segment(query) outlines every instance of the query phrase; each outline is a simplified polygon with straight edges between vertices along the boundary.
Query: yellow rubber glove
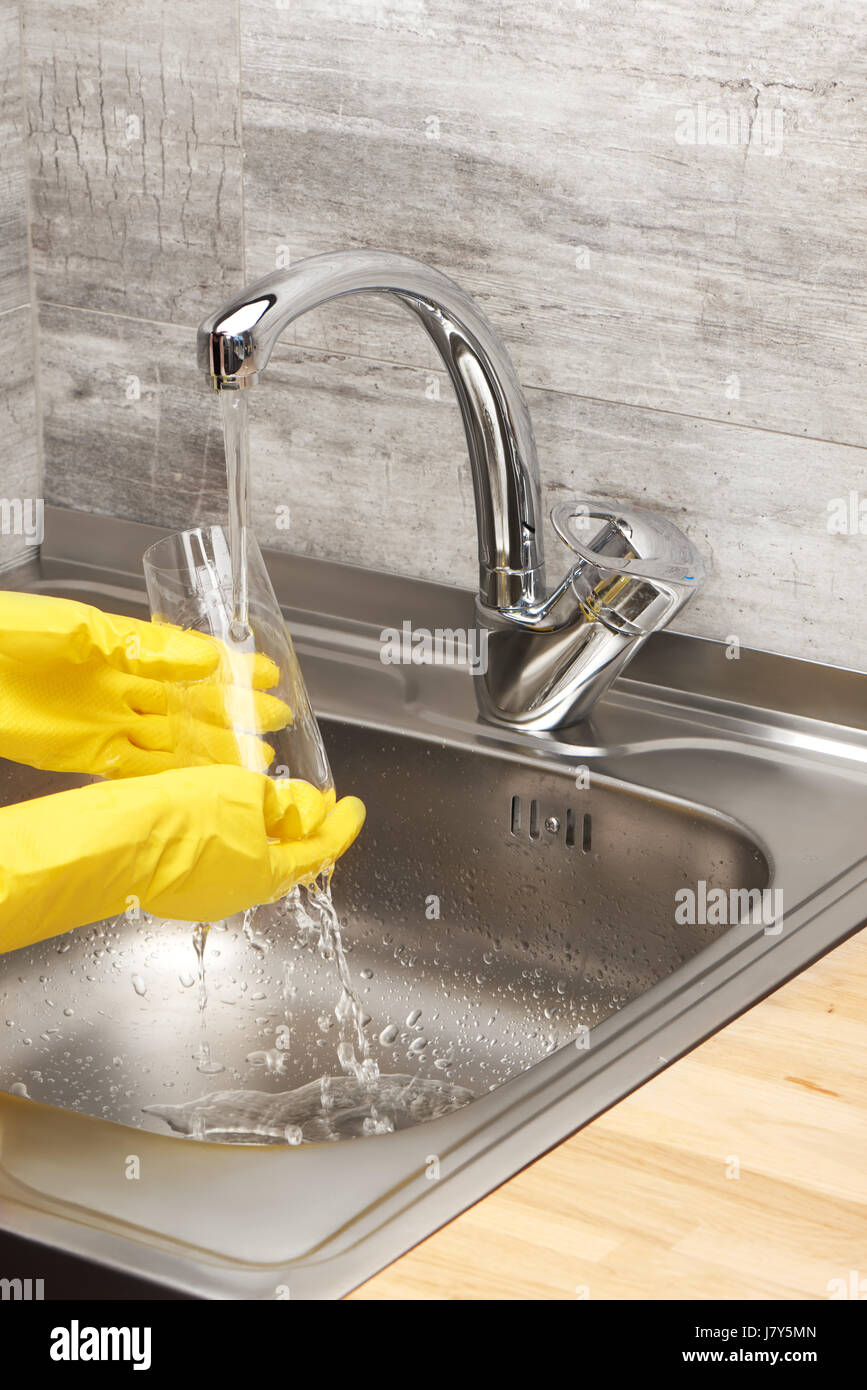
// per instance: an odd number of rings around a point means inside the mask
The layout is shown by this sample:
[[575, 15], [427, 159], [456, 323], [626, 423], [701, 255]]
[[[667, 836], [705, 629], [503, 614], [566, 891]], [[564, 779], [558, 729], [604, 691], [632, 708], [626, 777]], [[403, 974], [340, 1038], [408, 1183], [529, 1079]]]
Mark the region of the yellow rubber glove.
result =
[[[0, 756], [47, 770], [86, 773], [112, 778], [139, 777], [182, 766], [221, 763], [264, 769], [272, 761], [273, 751], [257, 734], [277, 731], [291, 722], [291, 712], [283, 702], [266, 693], [278, 680], [277, 667], [264, 656], [227, 658], [220, 643], [207, 635], [103, 612], [83, 603], [35, 594], [2, 591], [0, 595]], [[234, 734], [240, 715], [243, 733]]]
[[212, 922], [257, 904], [275, 901], [298, 882], [307, 882], [342, 855], [356, 837], [365, 819], [364, 805], [354, 797], [336, 799], [299, 780], [277, 780], [239, 767], [214, 766], [175, 770], [127, 781], [97, 783], [0, 809], [0, 953], [121, 913], [134, 904], [163, 917]]

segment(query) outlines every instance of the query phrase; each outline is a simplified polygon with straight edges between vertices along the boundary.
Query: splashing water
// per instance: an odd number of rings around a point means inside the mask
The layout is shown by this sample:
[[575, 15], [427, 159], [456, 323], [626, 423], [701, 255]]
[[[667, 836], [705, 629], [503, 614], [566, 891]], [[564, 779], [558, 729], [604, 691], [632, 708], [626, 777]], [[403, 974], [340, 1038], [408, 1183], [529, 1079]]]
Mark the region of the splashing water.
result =
[[196, 1138], [235, 1144], [280, 1144], [319, 1143], [395, 1132], [453, 1112], [473, 1099], [472, 1092], [447, 1082], [401, 1075], [378, 1075], [371, 1083], [351, 1077], [324, 1078], [287, 1092], [274, 1094], [248, 1090], [222, 1091], [180, 1104], [146, 1106], [145, 1111], [164, 1120], [174, 1132]]
[[[335, 965], [339, 995], [333, 1014], [337, 1022], [337, 1057], [341, 1070], [371, 1092], [372, 1115], [376, 1119], [374, 1094], [379, 1073], [378, 1063], [370, 1056], [370, 1045], [364, 1030], [364, 1010], [353, 984], [344, 949], [341, 923], [330, 893], [333, 865], [306, 888], [306, 904], [300, 888], [296, 886], [282, 901], [282, 915], [293, 923], [301, 943], [317, 942], [321, 959]], [[200, 1042], [194, 1059], [199, 1072], [212, 1076], [225, 1070], [223, 1065], [212, 1058], [207, 1032], [208, 997], [205, 953], [211, 924], [200, 922], [193, 928], [192, 939], [197, 959], [197, 1002], [201, 1023]], [[268, 949], [267, 940], [256, 935], [254, 925], [257, 910], [254, 906], [243, 913], [242, 933], [255, 952], [264, 954]], [[287, 1006], [284, 1023], [277, 1028], [276, 1049], [287, 1048], [292, 1015]], [[255, 1057], [270, 1055], [255, 1053]]]
[[[285, 899], [288, 913], [295, 916], [297, 928], [307, 933], [314, 922], [318, 925], [320, 954], [325, 961], [335, 961], [341, 994], [334, 1012], [338, 1023], [338, 1059], [343, 1070], [364, 1085], [372, 1084], [378, 1076], [378, 1067], [373, 1059], [363, 1029], [361, 1004], [353, 987], [344, 952], [340, 922], [332, 901], [331, 891], [332, 863], [307, 890], [308, 902], [313, 915], [302, 908], [300, 892], [296, 889]], [[250, 636], [249, 607], [248, 550], [250, 453], [246, 392], [224, 390], [220, 393], [229, 503], [229, 539], [232, 575], [232, 608], [230, 636], [239, 641]], [[243, 933], [255, 950], [265, 950], [253, 932], [254, 908], [244, 913]], [[196, 937], [195, 942], [199, 958], [201, 990], [204, 989], [203, 942]], [[199, 1004], [204, 1016], [206, 998]]]
[[[454, 1108], [471, 1097], [443, 1081], [417, 1081], [406, 1076], [381, 1077], [365, 1033], [365, 1015], [347, 964], [341, 925], [331, 895], [332, 864], [303, 892], [297, 887], [283, 899], [282, 913], [293, 924], [302, 944], [316, 943], [322, 960], [334, 963], [339, 997], [333, 1012], [337, 1025], [337, 1058], [344, 1077], [329, 1077], [278, 1096], [251, 1091], [223, 1092], [178, 1106], [146, 1106], [146, 1112], [160, 1116], [174, 1129], [197, 1138], [236, 1136], [234, 1142], [284, 1142], [292, 1144], [391, 1131]], [[229, 500], [229, 539], [232, 573], [232, 608], [228, 637], [236, 642], [250, 638], [248, 559], [249, 440], [245, 392], [222, 391], [221, 402]], [[201, 1020], [201, 1035], [196, 1061], [198, 1072], [211, 1075], [225, 1069], [211, 1058], [206, 1026], [208, 996], [205, 975], [205, 947], [210, 926], [200, 922], [194, 929], [193, 942], [198, 962], [198, 1003]], [[273, 1050], [252, 1054], [278, 1072], [285, 1070], [292, 1019], [288, 987], [284, 992], [286, 1007]], [[242, 933], [254, 951], [264, 955], [269, 943], [254, 932], [255, 907], [244, 912]]]
[[378, 1065], [370, 1055], [370, 1046], [364, 1031], [362, 1005], [354, 988], [346, 960], [340, 921], [332, 900], [331, 881], [333, 865], [318, 880], [307, 888], [308, 903], [317, 915], [319, 931], [319, 951], [323, 960], [335, 962], [341, 994], [334, 1011], [339, 1031], [338, 1060], [343, 1070], [364, 1085], [372, 1085], [378, 1077]]
[[[285, 1144], [291, 1146], [391, 1133], [452, 1112], [472, 1099], [472, 1092], [441, 1079], [432, 1080], [406, 1075], [381, 1075], [364, 1030], [365, 1015], [347, 963], [340, 920], [330, 893], [333, 866], [303, 892], [297, 886], [282, 900], [282, 916], [294, 924], [300, 944], [316, 946], [322, 959], [334, 965], [339, 995], [333, 1014], [337, 1024], [337, 1058], [344, 1076], [326, 1076], [295, 1089], [275, 1094], [251, 1090], [221, 1091], [175, 1105], [151, 1104], [144, 1111], [163, 1120], [173, 1131], [195, 1139], [244, 1144]], [[205, 951], [209, 926], [200, 922], [192, 935], [198, 959], [199, 1002], [203, 1031], [196, 1069], [211, 1075], [224, 1069], [212, 1059], [204, 1030], [208, 998], [205, 980]], [[244, 912], [242, 930], [251, 947], [262, 953], [270, 949], [266, 938], [256, 937], [254, 924], [257, 908]], [[276, 1048], [287, 1046], [291, 1013], [287, 1007], [284, 1023], [277, 1028]]]
[[[340, 922], [331, 897], [332, 863], [307, 890], [308, 902], [314, 917], [302, 907], [300, 891], [296, 888], [285, 900], [288, 913], [295, 916], [296, 925], [302, 933], [309, 933], [311, 925], [318, 925], [320, 954], [325, 961], [335, 961], [341, 994], [334, 1012], [338, 1023], [338, 1059], [343, 1070], [363, 1084], [371, 1084], [378, 1077], [378, 1067], [373, 1059], [363, 1029], [361, 1004], [353, 987], [345, 957]], [[249, 489], [250, 462], [246, 392], [225, 390], [220, 393], [229, 502], [229, 539], [232, 575], [232, 608], [230, 636], [237, 641], [250, 637], [248, 561]], [[265, 950], [252, 929], [256, 908], [244, 912], [243, 933], [255, 951]], [[204, 1018], [205, 1005], [203, 951], [205, 942], [196, 935], [194, 941], [199, 959], [200, 983], [200, 1007]], [[208, 1050], [203, 1034], [202, 1052]]]
[[204, 1074], [218, 1074], [224, 1070], [223, 1065], [212, 1060], [209, 1042], [207, 1036], [207, 1006], [208, 998], [205, 965], [205, 948], [211, 923], [198, 923], [193, 930], [193, 943], [197, 958], [198, 995], [197, 1000], [200, 1017], [201, 1036], [196, 1061], [198, 1070]]

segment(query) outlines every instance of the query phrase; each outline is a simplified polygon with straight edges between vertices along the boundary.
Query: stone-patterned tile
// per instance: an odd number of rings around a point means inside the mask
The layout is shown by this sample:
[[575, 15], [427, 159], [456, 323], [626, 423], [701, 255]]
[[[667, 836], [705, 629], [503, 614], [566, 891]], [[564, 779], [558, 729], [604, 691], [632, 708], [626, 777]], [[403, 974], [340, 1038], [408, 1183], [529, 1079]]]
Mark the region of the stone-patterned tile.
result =
[[[528, 397], [535, 424], [547, 509], [573, 496], [609, 497], [662, 511], [688, 534], [705, 557], [710, 572], [704, 587], [674, 625], [680, 631], [722, 639], [737, 637], [742, 645], [867, 669], [867, 627], [863, 619], [866, 535], [830, 529], [852, 490], [867, 499], [867, 456], [862, 448], [789, 436], [647, 410], [568, 398], [558, 393], [530, 391]], [[562, 546], [548, 539], [548, 571]]]
[[[867, 497], [867, 457], [862, 449], [530, 389], [527, 395], [536, 430], [546, 518], [555, 503], [574, 497], [608, 497], [662, 511], [687, 532], [705, 556], [710, 572], [706, 585], [676, 625], [680, 630], [826, 661], [842, 661], [867, 671], [867, 632], [863, 620], [864, 535], [829, 533], [830, 506], [853, 491]], [[263, 544], [473, 588], [477, 582], [475, 521], [468, 461], [457, 409], [446, 376], [439, 377], [439, 399], [429, 371], [280, 346], [261, 388], [250, 394], [255, 517]], [[546, 539], [549, 582], [561, 578], [571, 558], [547, 524]]]
[[[867, 669], [867, 635], [863, 622], [863, 535], [828, 533], [829, 504], [855, 490], [867, 493], [865, 454], [858, 449], [531, 389], [528, 396], [537, 431], [546, 509], [569, 496], [608, 496], [662, 510], [687, 531], [710, 562], [711, 574], [705, 588], [680, 621], [683, 630], [824, 660], [839, 660]], [[280, 345], [262, 385], [250, 394], [254, 518], [263, 545], [473, 587], [476, 581], [473, 497], [462, 429], [447, 377], [424, 370]], [[180, 526], [225, 517], [226, 500], [218, 405], [195, 371], [192, 333], [75, 311], [42, 309], [42, 372], [50, 500], [99, 512]], [[559, 577], [569, 557], [548, 529], [549, 578]]]
[[242, 279], [241, 155], [240, 150], [236, 0], [214, 0], [205, 7], [158, 0], [143, 6], [131, 0], [39, 0], [25, 10], [25, 46], [35, 276], [40, 300], [176, 323], [195, 324], [211, 303], [225, 297]]
[[[242, 0], [244, 123], [239, 133], [234, 6], [220, 0], [206, 18], [159, 3], [142, 15], [124, 0], [86, 6], [54, 0], [29, 10], [28, 75], [33, 130], [36, 261], [42, 297], [82, 307], [42, 307], [40, 344], [50, 500], [179, 527], [226, 513], [218, 405], [195, 372], [193, 323], [243, 279], [319, 251], [350, 245], [390, 246], [440, 266], [476, 294], [513, 352], [534, 413], [547, 506], [568, 495], [607, 495], [661, 509], [686, 528], [713, 564], [708, 585], [682, 618], [682, 629], [866, 668], [862, 535], [829, 531], [829, 504], [867, 490], [860, 387], [865, 321], [859, 248], [864, 156], [856, 125], [865, 82], [851, 59], [859, 11], [855, 0], [817, 11], [803, 0], [760, 10], [663, 0], [639, 20], [630, 0], [612, 0], [601, 24], [597, 7], [581, 2], [540, 8], [482, 0], [470, 10], [445, 0], [307, 1], [301, 6]], [[255, 522], [265, 544], [473, 587], [475, 580], [474, 508], [463, 437], [450, 388], [424, 335], [403, 311], [371, 297], [345, 301], [298, 322], [251, 401]], [[246, 263], [241, 267], [239, 143], [245, 146]], [[551, 577], [566, 557], [549, 535]]]
[[28, 306], [0, 314], [0, 338], [3, 344], [4, 371], [0, 380], [0, 438], [3, 442], [0, 470], [0, 571], [16, 565], [33, 553], [41, 537], [38, 533], [40, 515], [38, 505], [42, 496], [37, 443], [38, 435], [34, 382], [31, 311]]
[[18, 0], [0, 0], [0, 313], [24, 305], [29, 300], [28, 267], [28, 239], [26, 197], [26, 158], [23, 137], [23, 106], [20, 55], [20, 8]]
[[[582, 395], [853, 443], [865, 440], [861, 393], [867, 322], [861, 255], [867, 156], [859, 125], [867, 82], [858, 54], [861, 0], [750, 7], [666, 0], [639, 14], [632, 0], [538, 6], [490, 0], [469, 7], [444, 0], [359, 5], [355, 0], [311, 0], [285, 7], [270, 0], [244, 0], [241, 11], [248, 278], [283, 261], [346, 245], [388, 246], [430, 261], [477, 294], [508, 341], [525, 383]], [[412, 324], [359, 300], [310, 315], [295, 330], [295, 342], [424, 366], [429, 349]]]
[[[472, 494], [462, 430], [447, 378], [376, 363], [326, 357], [279, 346], [262, 386], [250, 393], [254, 515], [263, 544], [409, 573], [448, 574], [456, 555], [462, 580], [471, 575], [475, 541]], [[181, 527], [226, 516], [227, 499], [219, 401], [196, 368], [194, 332], [113, 316], [42, 305], [40, 314], [41, 370], [48, 501], [85, 510]], [[446, 527], [451, 528], [443, 556], [435, 553]], [[425, 394], [430, 390], [443, 394], [434, 407]], [[430, 438], [432, 408], [436, 410], [435, 440]]]
[[425, 370], [279, 345], [260, 386], [249, 394], [254, 519], [263, 544], [367, 567], [474, 587], [478, 579], [473, 492], [463, 428], [448, 377]]
[[40, 380], [43, 405], [47, 500], [56, 504], [181, 528], [201, 520], [219, 519], [226, 506], [225, 470], [218, 404], [195, 365], [195, 331], [190, 329], [42, 305], [40, 312]]

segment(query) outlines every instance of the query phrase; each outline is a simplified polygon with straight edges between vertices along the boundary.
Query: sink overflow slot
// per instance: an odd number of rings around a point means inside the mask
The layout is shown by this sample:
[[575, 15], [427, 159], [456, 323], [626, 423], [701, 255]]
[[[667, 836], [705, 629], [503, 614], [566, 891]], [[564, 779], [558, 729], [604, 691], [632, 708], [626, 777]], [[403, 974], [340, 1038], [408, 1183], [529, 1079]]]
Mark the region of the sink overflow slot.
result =
[[[527, 834], [531, 840], [540, 840], [543, 830], [549, 835], [556, 838], [563, 828], [565, 846], [573, 849], [578, 841], [578, 819], [573, 808], [568, 807], [562, 820], [555, 814], [548, 814], [542, 822], [539, 801], [533, 797], [529, 803], [529, 812]], [[510, 814], [510, 830], [512, 835], [517, 837], [521, 834], [523, 822], [523, 809], [521, 796], [513, 795], [511, 799]], [[590, 853], [592, 844], [592, 822], [590, 813], [584, 813], [581, 821], [580, 848], [583, 853]]]

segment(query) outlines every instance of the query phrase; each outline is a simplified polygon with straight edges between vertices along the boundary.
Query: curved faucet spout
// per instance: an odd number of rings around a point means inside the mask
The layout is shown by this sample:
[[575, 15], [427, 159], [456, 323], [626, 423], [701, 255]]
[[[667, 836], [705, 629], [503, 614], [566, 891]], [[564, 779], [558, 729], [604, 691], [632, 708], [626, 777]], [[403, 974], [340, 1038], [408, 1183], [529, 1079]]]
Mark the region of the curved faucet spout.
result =
[[454, 386], [465, 429], [475, 495], [479, 566], [478, 621], [486, 642], [476, 686], [481, 715], [493, 722], [535, 731], [566, 727], [582, 719], [652, 630], [665, 625], [701, 581], [701, 562], [688, 540], [663, 518], [612, 503], [574, 502], [555, 509], [555, 529], [573, 554], [563, 579], [550, 590], [546, 587], [541, 537], [539, 469], [529, 412], [508, 351], [476, 303], [452, 280], [416, 260], [395, 253], [363, 250], [320, 255], [262, 277], [205, 319], [198, 329], [198, 361], [217, 390], [241, 390], [258, 383], [281, 331], [309, 310], [349, 294], [376, 293], [392, 296], [414, 315], [435, 345]]
[[217, 390], [246, 388], [258, 382], [280, 334], [298, 317], [325, 303], [350, 294], [370, 292], [386, 294], [398, 300], [418, 319], [438, 350], [455, 389], [465, 429], [473, 480], [477, 519], [481, 601], [497, 609], [535, 605], [544, 595], [544, 564], [542, 550], [538, 464], [530, 416], [516, 372], [503, 343], [473, 299], [448, 277], [416, 260], [395, 253], [364, 250], [318, 255], [262, 277], [203, 321], [198, 330], [198, 360]]

